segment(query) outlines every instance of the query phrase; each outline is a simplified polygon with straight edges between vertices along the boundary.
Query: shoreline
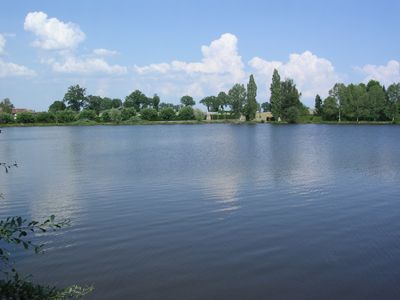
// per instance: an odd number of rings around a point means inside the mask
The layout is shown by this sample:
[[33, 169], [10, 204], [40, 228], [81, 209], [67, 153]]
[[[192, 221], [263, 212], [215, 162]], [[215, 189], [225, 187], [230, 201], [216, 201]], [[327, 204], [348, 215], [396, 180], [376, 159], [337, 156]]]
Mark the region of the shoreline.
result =
[[299, 122], [294, 124], [290, 124], [286, 122], [269, 122], [229, 120], [200, 121], [195, 120], [191, 121], [153, 121], [121, 122], [117, 123], [109, 122], [101, 122], [89, 121], [65, 123], [20, 123], [4, 124], [0, 124], [0, 128], [21, 127], [56, 127], [79, 126], [129, 126], [152, 125], [196, 125], [219, 124], [231, 124], [235, 125], [258, 124], [283, 125], [362, 125], [379, 125], [377, 126], [386, 125], [391, 125], [396, 126], [400, 125], [389, 121], [376, 121], [378, 122], [364, 121], [357, 122], [345, 121], [340, 122], [334, 121], [304, 122]]

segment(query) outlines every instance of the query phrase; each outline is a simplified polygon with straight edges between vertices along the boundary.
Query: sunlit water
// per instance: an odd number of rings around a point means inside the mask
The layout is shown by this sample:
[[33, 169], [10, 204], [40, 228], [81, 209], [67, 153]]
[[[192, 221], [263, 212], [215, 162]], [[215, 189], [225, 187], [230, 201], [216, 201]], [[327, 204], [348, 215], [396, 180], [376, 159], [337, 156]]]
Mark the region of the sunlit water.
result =
[[40, 219], [51, 214], [73, 220], [70, 227], [39, 239], [47, 242], [46, 253], [40, 256], [17, 254], [18, 265], [21, 271], [34, 274], [35, 281], [64, 286], [75, 284], [94, 284], [95, 290], [87, 299], [400, 299], [400, 126], [335, 126], [313, 125], [279, 126], [261, 125], [209, 125], [7, 128], [0, 134], [0, 160], [19, 163], [20, 167], [12, 170], [9, 174], [0, 173], [0, 189], [6, 197], [0, 203], [0, 215], [23, 215], [29, 218]]

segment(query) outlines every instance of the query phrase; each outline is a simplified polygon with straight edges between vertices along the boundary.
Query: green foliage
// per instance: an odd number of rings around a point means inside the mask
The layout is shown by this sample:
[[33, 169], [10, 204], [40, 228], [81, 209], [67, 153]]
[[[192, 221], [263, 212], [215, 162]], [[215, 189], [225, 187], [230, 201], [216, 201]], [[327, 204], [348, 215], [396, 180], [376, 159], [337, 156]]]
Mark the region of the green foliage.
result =
[[152, 104], [153, 108], [157, 110], [158, 111], [159, 111], [160, 97], [156, 94], [155, 93], [152, 99]]
[[151, 121], [156, 121], [158, 118], [158, 112], [153, 108], [145, 108], [140, 111], [141, 118], [144, 120]]
[[223, 91], [219, 93], [217, 97], [218, 104], [220, 105], [222, 111], [223, 110], [225, 109], [225, 107], [229, 106], [231, 101], [229, 96], [224, 92]]
[[0, 112], [7, 113], [11, 114], [10, 113], [12, 112], [12, 108], [14, 108], [14, 106], [11, 102], [9, 98], [7, 98], [3, 99], [0, 103]]
[[265, 112], [271, 111], [271, 104], [269, 102], [265, 102], [261, 104], [261, 107], [264, 113]]
[[60, 111], [55, 112], [56, 120], [58, 123], [67, 123], [72, 122], [76, 120], [76, 114], [75, 112], [68, 109], [69, 110]]
[[96, 120], [96, 118], [97, 116], [95, 111], [90, 109], [84, 109], [79, 113], [78, 118], [80, 120]]
[[81, 108], [85, 106], [87, 101], [86, 94], [86, 89], [79, 86], [80, 85], [76, 85], [74, 86], [69, 86], [68, 90], [64, 96], [63, 101], [67, 103], [68, 104], [68, 108], [74, 111], [80, 111]]
[[195, 101], [194, 100], [191, 96], [187, 95], [186, 95], [182, 97], [181, 98], [180, 100], [182, 105], [187, 106], [193, 106], [195, 105]]
[[333, 120], [338, 120], [338, 113], [339, 111], [337, 102], [335, 98], [330, 96], [324, 100], [322, 110], [323, 108], [322, 115], [323, 119], [326, 120], [332, 121]]
[[121, 111], [121, 119], [124, 121], [128, 120], [132, 117], [136, 115], [136, 112], [134, 108], [132, 107], [128, 107], [130, 108], [122, 108]]
[[133, 107], [136, 111], [140, 111], [142, 108], [147, 107], [148, 101], [148, 99], [145, 94], [143, 94], [140, 90], [136, 90], [133, 92], [125, 98], [125, 102], [124, 102], [123, 106], [127, 108], [129, 107]]
[[284, 80], [286, 81], [281, 82], [281, 103], [282, 115], [283, 119], [289, 122], [289, 118], [292, 119], [293, 113], [294, 110], [291, 110], [292, 106], [293, 107], [297, 108], [297, 112], [301, 112], [305, 113], [305, 108], [301, 102], [300, 103], [300, 98], [301, 94], [298, 91], [295, 84], [294, 84], [293, 80], [289, 79]]
[[253, 120], [255, 117], [258, 107], [256, 99], [257, 93], [257, 86], [255, 82], [254, 77], [253, 75], [250, 75], [249, 82], [247, 86], [247, 100], [244, 112], [245, 112], [247, 122], [248, 121]]
[[398, 84], [392, 84], [388, 87], [387, 92], [387, 98], [388, 102], [385, 113], [387, 117], [391, 119], [393, 123], [399, 116], [400, 102], [400, 83], [396, 83]]
[[113, 98], [111, 102], [112, 108], [118, 108], [122, 107], [122, 100], [117, 98]]
[[35, 115], [36, 122], [41, 123], [54, 123], [56, 120], [55, 114], [50, 112], [40, 112]]
[[246, 100], [246, 89], [243, 84], [236, 84], [229, 90], [228, 94], [230, 98], [230, 104], [231, 112], [237, 117], [239, 117], [243, 110]]
[[112, 122], [119, 123], [122, 119], [122, 115], [120, 110], [113, 108], [109, 110], [109, 113], [110, 119]]
[[169, 121], [177, 119], [176, 118], [176, 111], [171, 107], [164, 107], [160, 112], [160, 119], [165, 121]]
[[0, 112], [0, 124], [7, 124], [14, 123], [14, 119], [13, 115], [9, 114], [11, 113]]
[[190, 106], [185, 106], [181, 108], [178, 114], [179, 119], [182, 120], [193, 120], [195, 118], [194, 113], [194, 111], [192, 107]]
[[195, 110], [194, 108], [194, 118], [198, 121], [203, 121], [206, 117], [206, 116], [202, 110], [196, 108]]
[[322, 101], [321, 97], [317, 94], [315, 100], [315, 104], [314, 115], [319, 116], [321, 116], [322, 112]]
[[21, 112], [16, 115], [16, 122], [19, 123], [34, 123], [35, 121], [35, 115], [31, 112]]
[[276, 120], [283, 117], [282, 101], [281, 90], [281, 81], [280, 76], [277, 70], [275, 68], [273, 72], [272, 81], [270, 87], [271, 96], [270, 99], [271, 107], [271, 111], [273, 115]]
[[111, 118], [110, 113], [109, 111], [103, 111], [100, 116], [101, 120], [104, 122], [111, 122]]
[[49, 107], [48, 111], [54, 113], [58, 111], [62, 111], [66, 109], [66, 106], [64, 102], [62, 101], [54, 101]]
[[297, 123], [299, 120], [299, 110], [296, 106], [292, 106], [288, 108], [285, 113], [285, 118], [288, 123]]

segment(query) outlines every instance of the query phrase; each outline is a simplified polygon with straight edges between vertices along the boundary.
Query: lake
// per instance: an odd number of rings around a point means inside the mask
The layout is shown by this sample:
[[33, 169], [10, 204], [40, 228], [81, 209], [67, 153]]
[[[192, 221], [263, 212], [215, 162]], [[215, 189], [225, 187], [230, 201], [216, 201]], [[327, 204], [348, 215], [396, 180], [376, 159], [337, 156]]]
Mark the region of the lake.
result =
[[93, 284], [95, 289], [88, 299], [400, 299], [400, 126], [272, 125], [268, 124], [248, 125], [213, 124], [209, 125], [57, 127], [5, 128], [0, 135], [0, 161], [19, 162], [19, 167], [0, 175], [0, 190], [6, 196], [0, 203], [0, 216], [20, 215], [39, 220], [54, 213], [58, 218], [71, 218], [71, 226], [58, 232], [36, 238], [46, 241], [46, 254], [35, 256], [20, 252], [17, 256], [20, 271], [34, 274], [35, 281], [62, 286], [74, 284]]

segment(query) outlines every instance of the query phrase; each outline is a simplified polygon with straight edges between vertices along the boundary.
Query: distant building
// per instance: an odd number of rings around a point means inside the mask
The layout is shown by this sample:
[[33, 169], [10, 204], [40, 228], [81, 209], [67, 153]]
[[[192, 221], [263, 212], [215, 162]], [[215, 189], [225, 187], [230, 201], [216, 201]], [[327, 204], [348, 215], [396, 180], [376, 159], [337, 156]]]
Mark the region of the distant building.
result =
[[273, 116], [271, 112], [256, 112], [255, 120], [258, 121], [266, 121], [264, 122], [271, 121], [273, 117]]
[[11, 114], [12, 114], [15, 120], [19, 112], [20, 113], [25, 112], [29, 112], [33, 113], [34, 111], [30, 109], [20, 108], [12, 108]]

